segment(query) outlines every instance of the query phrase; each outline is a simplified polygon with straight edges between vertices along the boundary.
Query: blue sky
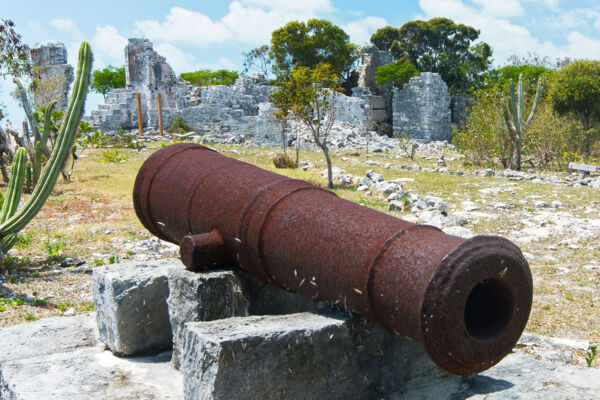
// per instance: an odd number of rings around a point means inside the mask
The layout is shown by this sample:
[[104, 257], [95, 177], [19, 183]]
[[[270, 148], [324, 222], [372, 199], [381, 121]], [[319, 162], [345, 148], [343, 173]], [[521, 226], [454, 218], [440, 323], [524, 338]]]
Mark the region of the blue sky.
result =
[[[593, 0], [409, 0], [380, 1], [348, 0], [272, 0], [200, 1], [68, 0], [45, 1], [29, 0], [0, 0], [1, 18], [12, 19], [25, 42], [31, 46], [57, 41], [65, 43], [72, 64], [81, 39], [90, 41], [95, 57], [94, 69], [110, 65], [123, 65], [123, 49], [128, 38], [143, 37], [150, 39], [159, 53], [165, 57], [177, 73], [204, 68], [242, 69], [243, 53], [269, 41], [271, 31], [292, 20], [306, 20], [313, 17], [328, 19], [345, 29], [355, 43], [363, 45], [377, 28], [388, 25], [399, 26], [410, 20], [444, 16], [475, 27], [481, 31], [481, 39], [489, 43], [494, 51], [495, 65], [502, 65], [510, 55], [525, 55], [529, 52], [552, 58], [600, 58], [600, 2]], [[22, 113], [9, 95], [13, 84], [0, 80], [0, 102], [5, 104], [8, 116], [13, 122], [22, 120]], [[91, 95], [86, 110], [92, 110], [103, 98], [98, 95]]]

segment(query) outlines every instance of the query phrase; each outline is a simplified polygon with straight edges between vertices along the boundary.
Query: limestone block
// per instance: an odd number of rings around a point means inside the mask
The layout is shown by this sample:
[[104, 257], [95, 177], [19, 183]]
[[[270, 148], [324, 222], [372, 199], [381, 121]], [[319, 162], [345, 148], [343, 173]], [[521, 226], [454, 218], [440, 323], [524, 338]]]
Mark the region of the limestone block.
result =
[[300, 313], [282, 316], [257, 316], [225, 319], [216, 321], [191, 323], [186, 324], [185, 349], [180, 367], [184, 377], [184, 399], [319, 399], [378, 399], [401, 388], [409, 379], [438, 371], [425, 354], [419, 344], [385, 333], [381, 329], [362, 320], [352, 319], [342, 314], [322, 315], [311, 313]]
[[165, 259], [154, 261], [113, 264], [94, 269], [93, 276], [93, 291], [100, 339], [113, 352], [120, 355], [130, 355], [138, 353], [151, 351], [155, 352], [161, 349], [170, 348], [172, 344], [172, 336], [166, 300], [169, 293], [167, 273], [169, 266], [180, 265], [179, 259]]
[[181, 264], [170, 267], [168, 271], [169, 287], [169, 295], [167, 302], [173, 337], [173, 354], [171, 362], [174, 368], [179, 369], [180, 348], [183, 344], [184, 324], [188, 322], [203, 321], [209, 321], [237, 316], [248, 316], [248, 302], [242, 292], [241, 283], [237, 276], [231, 271], [217, 271], [198, 273], [189, 271]]

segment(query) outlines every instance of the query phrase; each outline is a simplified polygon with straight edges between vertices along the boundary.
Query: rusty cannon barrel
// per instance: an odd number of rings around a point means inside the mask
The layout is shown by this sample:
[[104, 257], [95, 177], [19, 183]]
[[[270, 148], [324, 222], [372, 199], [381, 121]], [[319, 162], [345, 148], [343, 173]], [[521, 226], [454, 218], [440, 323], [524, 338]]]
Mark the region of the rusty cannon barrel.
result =
[[527, 322], [532, 302], [532, 280], [529, 267], [519, 248], [506, 239], [492, 236], [477, 236], [467, 240], [446, 234], [432, 226], [414, 224], [339, 198], [333, 193], [300, 180], [291, 179], [227, 157], [209, 148], [192, 144], [177, 144], [159, 150], [146, 160], [137, 176], [133, 194], [136, 213], [145, 227], [159, 238], [180, 245], [181, 259], [189, 270], [201, 270], [223, 265], [241, 268], [262, 280], [291, 292], [306, 294], [321, 300], [327, 300], [379, 324], [389, 332], [421, 342], [432, 360], [440, 367], [454, 374], [471, 375], [487, 369], [500, 361], [516, 344]]

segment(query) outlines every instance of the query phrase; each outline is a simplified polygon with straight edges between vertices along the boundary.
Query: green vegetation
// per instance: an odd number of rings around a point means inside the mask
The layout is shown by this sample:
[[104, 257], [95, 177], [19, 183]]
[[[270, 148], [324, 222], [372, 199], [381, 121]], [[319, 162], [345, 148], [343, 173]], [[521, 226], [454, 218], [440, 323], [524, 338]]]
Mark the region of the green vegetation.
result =
[[305, 23], [297, 21], [290, 22], [283, 27], [272, 32], [271, 44], [269, 55], [273, 60], [275, 73], [279, 80], [286, 80], [292, 72], [295, 66], [306, 67], [313, 69], [322, 64], [328, 64], [332, 72], [344, 82], [349, 78], [353, 67], [359, 56], [358, 47], [350, 42], [349, 37], [341, 28], [326, 20], [312, 19]]
[[410, 63], [420, 72], [438, 72], [446, 83], [451, 94], [470, 92], [481, 78], [481, 74], [488, 69], [491, 63], [492, 50], [488, 44], [484, 42], [472, 45], [479, 37], [480, 31], [472, 27], [461, 24], [455, 24], [452, 20], [445, 18], [434, 18], [427, 21], [410, 21], [399, 28], [394, 28], [389, 26], [379, 29], [371, 38], [371, 42], [381, 50], [389, 50], [397, 63]]
[[[25, 227], [35, 216], [43, 206], [52, 191], [62, 167], [71, 150], [83, 111], [84, 104], [87, 93], [89, 76], [91, 68], [91, 50], [88, 42], [82, 42], [80, 50], [77, 72], [70, 101], [66, 113], [66, 117], [60, 127], [53, 152], [27, 202], [18, 210], [24, 179], [26, 162], [26, 153], [24, 149], [17, 150], [13, 164], [13, 173], [10, 179], [0, 215], [0, 258], [4, 258], [4, 254], [16, 243], [19, 231]], [[44, 136], [48, 134], [45, 128]]]
[[239, 76], [238, 72], [223, 69], [215, 71], [212, 71], [208, 69], [204, 69], [193, 72], [181, 73], [181, 78], [187, 81], [194, 86], [228, 85], [233, 85]]
[[412, 63], [406, 62], [401, 62], [399, 63], [393, 63], [381, 66], [376, 71], [376, 84], [380, 87], [389, 86], [393, 86], [399, 89], [401, 89], [405, 83], [407, 83], [411, 77], [420, 75], [420, 73]]
[[176, 133], [181, 134], [186, 133], [192, 131], [192, 128], [183, 120], [181, 116], [177, 115], [179, 116], [176, 116], [168, 130], [169, 133]]
[[115, 67], [110, 65], [103, 69], [93, 71], [92, 76], [92, 81], [90, 85], [90, 90], [101, 94], [105, 97], [111, 90], [119, 88], [124, 88], [126, 83], [125, 69], [124, 66], [120, 67]]
[[600, 137], [600, 130], [598, 126], [600, 119], [600, 61], [580, 60], [566, 65], [554, 74], [554, 79], [550, 93], [550, 97], [554, 110], [560, 115], [571, 115], [576, 117], [581, 124], [584, 132], [583, 151], [587, 160], [592, 154], [592, 146]]

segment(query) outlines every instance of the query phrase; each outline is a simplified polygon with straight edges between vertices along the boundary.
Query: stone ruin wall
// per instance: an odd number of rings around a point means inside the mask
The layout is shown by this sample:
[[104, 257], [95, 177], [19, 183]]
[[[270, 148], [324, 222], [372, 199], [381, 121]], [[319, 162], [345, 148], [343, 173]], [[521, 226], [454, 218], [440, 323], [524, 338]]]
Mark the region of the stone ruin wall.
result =
[[[253, 137], [263, 143], [280, 145], [281, 124], [273, 117], [274, 106], [269, 102], [270, 95], [275, 89], [260, 75], [242, 76], [231, 86], [194, 87], [177, 76], [164, 58], [154, 51], [151, 42], [145, 39], [129, 39], [125, 52], [126, 88], [111, 91], [107, 96], [105, 103], [91, 113], [90, 121], [94, 127], [106, 131], [137, 128], [136, 91], [141, 94], [144, 126], [157, 129], [158, 125], [157, 94], [162, 94], [163, 127], [167, 129], [178, 115], [201, 135], [238, 138]], [[452, 134], [451, 123], [464, 119], [467, 97], [462, 97], [451, 100], [445, 84], [437, 73], [424, 73], [413, 79], [400, 91], [382, 90], [375, 85], [375, 72], [377, 67], [392, 62], [391, 54], [370, 46], [363, 50], [363, 58], [359, 76], [359, 87], [353, 88], [353, 96], [337, 96], [335, 129], [348, 131], [348, 135], [362, 135], [369, 131], [376, 131], [381, 134], [396, 135], [405, 132], [415, 139], [430, 140], [450, 140]], [[299, 128], [307, 138], [310, 134], [301, 123], [293, 122], [287, 125], [289, 134]]]
[[49, 43], [38, 48], [31, 49], [31, 57], [35, 76], [40, 82], [40, 88], [45, 94], [42, 96], [34, 96], [36, 107], [45, 107], [52, 100], [56, 100], [57, 104], [55, 108], [56, 111], [62, 111], [66, 110], [68, 103], [68, 94], [72, 83], [74, 79], [74, 74], [73, 67], [67, 63], [67, 51], [63, 43]]
[[417, 76], [410, 79], [404, 86], [402, 90], [398, 90], [394, 93], [393, 102], [393, 123], [394, 135], [398, 136], [407, 133], [413, 138], [427, 141], [450, 140], [452, 136], [451, 117], [451, 99], [445, 83], [437, 73], [424, 72]]

